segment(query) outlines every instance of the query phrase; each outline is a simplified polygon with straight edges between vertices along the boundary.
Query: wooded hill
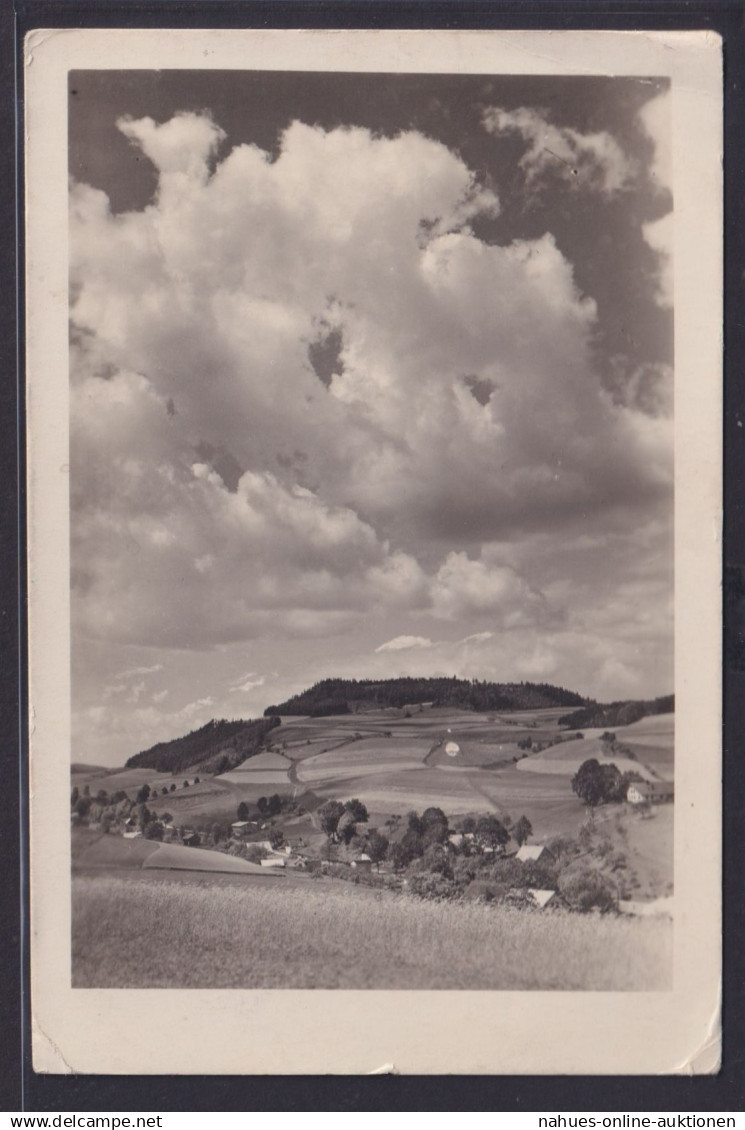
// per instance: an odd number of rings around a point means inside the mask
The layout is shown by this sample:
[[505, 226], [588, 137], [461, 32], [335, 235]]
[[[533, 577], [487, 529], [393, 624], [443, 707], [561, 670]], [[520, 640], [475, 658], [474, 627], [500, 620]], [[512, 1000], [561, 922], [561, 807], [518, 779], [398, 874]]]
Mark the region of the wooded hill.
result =
[[126, 768], [153, 768], [160, 772], [179, 773], [187, 769], [197, 769], [211, 773], [225, 772], [258, 751], [262, 747], [269, 732], [281, 723], [277, 717], [266, 717], [258, 720], [212, 720], [202, 727], [189, 733], [183, 737], [160, 743], [131, 757], [126, 763]]
[[675, 695], [669, 695], [650, 700], [636, 700], [618, 701], [608, 704], [590, 703], [578, 710], [561, 717], [558, 724], [572, 728], [618, 727], [629, 725], [647, 716], [671, 713], [675, 710]]
[[451, 678], [426, 678], [402, 677], [382, 681], [364, 680], [326, 679], [282, 703], [268, 707], [264, 715], [308, 715], [314, 717], [350, 713], [368, 709], [391, 707], [398, 708], [425, 702], [437, 707], [447, 707], [478, 711], [510, 711], [559, 707], [579, 707], [587, 705], [587, 700], [572, 692], [549, 684], [517, 683], [502, 684]]

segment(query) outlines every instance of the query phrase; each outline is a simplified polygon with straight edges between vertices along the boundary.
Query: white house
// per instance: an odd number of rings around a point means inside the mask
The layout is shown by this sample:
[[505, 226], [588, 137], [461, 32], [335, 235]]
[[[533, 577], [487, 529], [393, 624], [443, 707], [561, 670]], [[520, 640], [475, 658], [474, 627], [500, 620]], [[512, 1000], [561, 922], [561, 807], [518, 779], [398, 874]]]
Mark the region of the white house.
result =
[[366, 853], [362, 853], [351, 862], [351, 867], [355, 869], [369, 871], [372, 866], [372, 860]]
[[626, 798], [630, 804], [656, 804], [670, 802], [674, 799], [674, 782], [660, 781], [644, 781], [642, 782], [632, 782], [628, 788]]
[[260, 860], [260, 866], [266, 868], [285, 869], [285, 859], [277, 857], [271, 858], [264, 858]]
[[545, 845], [531, 845], [523, 844], [516, 853], [515, 858], [521, 862], [538, 861], [546, 850]]

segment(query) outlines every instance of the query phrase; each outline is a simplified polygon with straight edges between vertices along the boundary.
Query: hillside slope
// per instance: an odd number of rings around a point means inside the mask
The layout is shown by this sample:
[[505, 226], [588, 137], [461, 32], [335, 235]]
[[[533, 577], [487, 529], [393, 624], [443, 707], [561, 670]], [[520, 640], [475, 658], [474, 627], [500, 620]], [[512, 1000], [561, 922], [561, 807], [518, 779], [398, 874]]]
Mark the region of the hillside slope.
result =
[[212, 720], [199, 729], [191, 732], [183, 737], [159, 743], [131, 757], [126, 763], [126, 768], [153, 768], [160, 772], [181, 772], [187, 769], [200, 769], [206, 772], [217, 773], [225, 772], [259, 751], [270, 731], [281, 723], [277, 717], [266, 717], [255, 721], [237, 720]]

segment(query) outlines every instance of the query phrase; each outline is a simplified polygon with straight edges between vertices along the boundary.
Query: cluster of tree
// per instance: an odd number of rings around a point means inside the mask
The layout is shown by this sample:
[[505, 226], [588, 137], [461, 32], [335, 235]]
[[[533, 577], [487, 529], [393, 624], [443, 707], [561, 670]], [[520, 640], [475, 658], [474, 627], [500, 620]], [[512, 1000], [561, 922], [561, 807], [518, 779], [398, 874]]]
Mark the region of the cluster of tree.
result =
[[[393, 872], [358, 874], [339, 864], [331, 866], [331, 874], [358, 882], [399, 888], [404, 884], [407, 891], [425, 899], [493, 902], [526, 907], [535, 905], [529, 893], [531, 888], [558, 891], [557, 904], [579, 911], [613, 909], [620, 897], [629, 897], [634, 878], [628, 874], [626, 857], [614, 847], [608, 835], [593, 825], [586, 825], [576, 839], [557, 835], [538, 860], [519, 861], [514, 854], [487, 849], [503, 847], [510, 839], [521, 844], [532, 832], [529, 820], [523, 816], [514, 825], [508, 816], [501, 821], [493, 814], [462, 820], [457, 829], [465, 834], [459, 843], [447, 842], [447, 821], [441, 810], [433, 808], [421, 813], [410, 812], [403, 837], [388, 846], [387, 855], [394, 865]], [[367, 853], [374, 857], [368, 840]]]
[[138, 791], [133, 801], [123, 789], [109, 793], [104, 789], [99, 789], [94, 796], [87, 785], [81, 790], [75, 785], [71, 792], [71, 808], [74, 822], [83, 825], [100, 824], [104, 832], [123, 827], [124, 822], [134, 818], [140, 831], [149, 838], [162, 838], [165, 825], [170, 823], [173, 818], [168, 811], [157, 812], [148, 808], [145, 801], [157, 799], [159, 794], [151, 789], [149, 785], [144, 784]]
[[582, 763], [571, 781], [571, 786], [576, 795], [590, 808], [609, 803], [625, 801], [629, 785], [633, 782], [642, 780], [641, 776], [634, 771], [621, 773], [615, 764], [609, 763], [600, 764], [594, 757]]
[[479, 711], [535, 709], [562, 706], [584, 706], [587, 700], [572, 692], [549, 684], [517, 683], [499, 684], [485, 681], [450, 678], [428, 678], [403, 677], [395, 679], [378, 680], [325, 679], [303, 692], [278, 705], [271, 706], [264, 712], [268, 717], [279, 714], [321, 716], [351, 712], [362, 709], [390, 707], [400, 708], [417, 703], [431, 703], [435, 706], [450, 707]]
[[277, 793], [269, 797], [262, 796], [257, 799], [257, 807], [262, 816], [271, 817], [280, 814], [283, 806], [281, 797]]
[[368, 822], [369, 815], [365, 805], [355, 797], [343, 803], [336, 800], [329, 800], [318, 811], [318, 817], [321, 829], [327, 836], [332, 843], [343, 843], [348, 846], [357, 834], [357, 824]]
[[265, 717], [257, 720], [212, 720], [204, 726], [180, 738], [158, 744], [129, 758], [126, 764], [127, 768], [153, 768], [160, 772], [178, 773], [188, 769], [198, 767], [204, 772], [217, 773], [224, 772], [260, 751], [270, 730], [281, 724], [278, 717]]
[[591, 702], [579, 709], [560, 718], [559, 724], [568, 728], [585, 727], [627, 726], [644, 717], [675, 712], [675, 695], [668, 695], [649, 700], [628, 700], [602, 704]]
[[91, 794], [90, 785], [85, 785], [81, 791], [77, 786], [73, 786], [71, 793], [71, 811], [76, 823], [100, 822], [104, 819], [110, 824], [122, 816], [128, 814], [133, 805], [126, 792], [118, 790], [110, 794], [104, 788], [97, 790], [96, 795]]
[[150, 810], [144, 803], [137, 806], [136, 810], [138, 827], [144, 838], [162, 841], [164, 837], [166, 826], [172, 822], [172, 816], [169, 812], [160, 813]]

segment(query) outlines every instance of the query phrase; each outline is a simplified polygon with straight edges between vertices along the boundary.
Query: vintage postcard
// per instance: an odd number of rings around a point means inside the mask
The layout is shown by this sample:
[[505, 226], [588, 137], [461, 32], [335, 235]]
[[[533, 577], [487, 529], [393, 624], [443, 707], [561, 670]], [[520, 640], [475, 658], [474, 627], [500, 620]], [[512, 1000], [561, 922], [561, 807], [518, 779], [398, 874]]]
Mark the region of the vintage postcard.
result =
[[721, 47], [711, 33], [550, 32], [105, 31], [34, 31], [26, 38], [27, 278], [33, 1021], [36, 1071], [100, 1073], [711, 1073], [719, 1063], [720, 910], [721, 196]]

